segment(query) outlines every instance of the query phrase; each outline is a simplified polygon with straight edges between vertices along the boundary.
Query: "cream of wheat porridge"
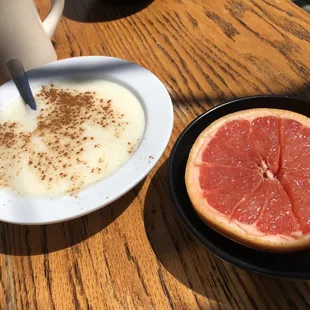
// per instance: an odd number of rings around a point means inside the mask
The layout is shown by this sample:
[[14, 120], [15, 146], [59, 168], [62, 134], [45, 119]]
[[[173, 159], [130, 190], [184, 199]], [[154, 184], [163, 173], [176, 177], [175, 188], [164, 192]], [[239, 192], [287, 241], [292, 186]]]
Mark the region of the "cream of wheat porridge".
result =
[[0, 187], [6, 187], [21, 195], [30, 196], [54, 196], [69, 192], [74, 193], [110, 175], [121, 167], [131, 156], [138, 146], [143, 135], [145, 123], [143, 110], [137, 98], [127, 89], [117, 84], [108, 81], [92, 80], [79, 82], [69, 81], [44, 86], [35, 94], [38, 110], [33, 112], [20, 100], [14, 101], [0, 112]]

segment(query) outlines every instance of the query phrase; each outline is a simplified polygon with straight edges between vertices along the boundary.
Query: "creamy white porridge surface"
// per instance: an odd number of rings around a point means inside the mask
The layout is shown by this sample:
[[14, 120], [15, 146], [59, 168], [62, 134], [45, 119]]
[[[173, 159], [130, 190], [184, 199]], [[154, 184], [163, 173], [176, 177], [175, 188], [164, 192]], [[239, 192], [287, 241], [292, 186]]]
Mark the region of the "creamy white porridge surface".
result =
[[0, 187], [6, 187], [21, 195], [28, 196], [54, 196], [66, 193], [75, 193], [91, 184], [108, 177], [126, 163], [138, 146], [143, 135], [145, 123], [143, 109], [138, 99], [126, 88], [115, 83], [99, 80], [88, 80], [86, 81], [65, 81], [44, 86], [35, 94], [36, 102], [38, 107], [37, 111], [31, 111], [22, 100], [14, 101], [0, 112]]

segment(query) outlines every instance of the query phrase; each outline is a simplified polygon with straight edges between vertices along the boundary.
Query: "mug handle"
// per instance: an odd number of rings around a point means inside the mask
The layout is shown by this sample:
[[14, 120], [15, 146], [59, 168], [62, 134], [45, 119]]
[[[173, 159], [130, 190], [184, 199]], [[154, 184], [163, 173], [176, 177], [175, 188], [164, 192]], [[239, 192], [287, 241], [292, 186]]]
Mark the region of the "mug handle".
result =
[[43, 22], [43, 28], [48, 36], [52, 37], [55, 31], [63, 12], [65, 0], [52, 0], [51, 3], [51, 7], [48, 15], [44, 21]]

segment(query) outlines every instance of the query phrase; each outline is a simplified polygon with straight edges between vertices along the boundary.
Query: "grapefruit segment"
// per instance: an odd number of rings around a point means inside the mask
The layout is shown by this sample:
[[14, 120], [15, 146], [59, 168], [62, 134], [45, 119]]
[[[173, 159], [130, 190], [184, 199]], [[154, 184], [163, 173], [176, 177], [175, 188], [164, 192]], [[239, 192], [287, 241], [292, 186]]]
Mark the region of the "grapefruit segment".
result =
[[[201, 157], [202, 162], [214, 163], [231, 166], [238, 166], [246, 168], [256, 168], [259, 162], [259, 154], [255, 150], [248, 138], [250, 126], [250, 122], [247, 121], [240, 120], [236, 122], [229, 122], [219, 129], [215, 136], [211, 141], [207, 141]], [[237, 136], [232, 137], [230, 132], [235, 132]]]
[[258, 154], [260, 154], [266, 165], [275, 175], [279, 169], [280, 145], [280, 138], [279, 123], [279, 119], [275, 117], [259, 117], [251, 122], [251, 127], [250, 132], [249, 139], [254, 146]]
[[287, 194], [284, 190], [280, 182], [276, 180], [267, 181], [269, 184], [267, 192], [267, 197], [265, 205], [259, 218], [256, 224], [257, 229], [262, 232], [267, 234], [278, 235], [284, 234], [285, 235], [291, 235], [299, 230], [299, 225], [294, 215], [291, 202]]
[[299, 169], [306, 168], [310, 169], [310, 128], [306, 127], [299, 122], [295, 120], [287, 119], [282, 119], [281, 122], [282, 151], [282, 164], [283, 168], [295, 168]]
[[297, 219], [300, 224], [301, 231], [305, 234], [310, 234], [310, 187], [309, 178], [304, 178], [302, 174], [292, 173], [287, 173], [282, 179], [282, 184], [287, 193], [290, 198], [292, 205], [293, 210]]
[[[237, 188], [233, 188], [236, 184], [240, 183], [245, 185], [248, 179], [254, 177], [259, 177], [259, 174], [257, 170], [248, 169], [244, 168], [236, 167], [231, 167], [227, 168], [226, 166], [213, 166], [202, 164], [200, 167], [200, 175], [199, 179], [201, 190], [212, 190], [217, 188], [230, 187], [237, 190]], [[248, 184], [251, 186], [252, 184]]]
[[233, 182], [229, 186], [221, 188], [215, 190], [207, 191], [204, 194], [206, 201], [215, 209], [221, 213], [226, 215], [230, 215], [239, 201], [240, 201], [245, 197], [248, 192], [245, 185], [249, 186], [249, 188], [254, 190], [259, 185], [261, 181], [260, 177], [256, 176], [253, 176], [245, 178]]
[[196, 161], [198, 165], [200, 163], [205, 163], [216, 164], [235, 167], [256, 168], [256, 163], [249, 159], [245, 154], [230, 146], [222, 143], [219, 138], [214, 138], [209, 144], [203, 152], [200, 158]]
[[200, 178], [199, 180], [201, 189], [204, 191], [204, 196], [208, 203], [214, 208], [224, 214], [229, 215], [231, 214], [236, 204], [250, 191], [255, 189], [260, 183], [262, 179], [257, 171], [249, 169], [236, 167], [231, 167], [228, 169], [224, 166], [212, 166], [202, 165], [200, 168]]
[[227, 237], [248, 246], [259, 249], [273, 251], [291, 251], [301, 249], [310, 246], [310, 119], [302, 115], [288, 111], [273, 109], [251, 109], [227, 115], [215, 121], [200, 134], [191, 149], [186, 168], [185, 178], [187, 191], [194, 208], [198, 215], [209, 225]]
[[264, 208], [266, 204], [268, 192], [268, 187], [269, 183], [264, 180], [260, 185], [247, 195], [236, 205], [232, 214], [231, 218], [241, 223], [244, 223], [250, 225], [254, 224], [258, 219]]
[[[254, 150], [254, 149], [248, 138], [251, 125], [249, 121], [240, 119], [241, 120], [232, 121], [228, 122], [220, 128], [216, 134], [218, 141], [222, 141], [222, 143], [233, 148], [237, 150], [239, 154], [244, 154], [244, 156], [249, 157], [253, 159], [258, 155]], [[236, 135], [230, 135], [233, 131]]]

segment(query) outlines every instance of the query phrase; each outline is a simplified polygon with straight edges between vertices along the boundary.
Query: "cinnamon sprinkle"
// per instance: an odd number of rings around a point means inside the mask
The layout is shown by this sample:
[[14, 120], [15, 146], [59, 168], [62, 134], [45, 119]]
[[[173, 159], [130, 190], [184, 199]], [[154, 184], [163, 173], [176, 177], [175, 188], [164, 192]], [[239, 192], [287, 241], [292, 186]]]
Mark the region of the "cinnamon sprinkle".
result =
[[[123, 121], [124, 114], [121, 114], [113, 108], [112, 99], [106, 100], [97, 97], [95, 92], [86, 91], [82, 92], [61, 88], [57, 88], [54, 84], [42, 87], [35, 97], [40, 106], [40, 101], [45, 101], [45, 106], [41, 110], [38, 119], [37, 128], [32, 132], [21, 132], [19, 123], [13, 122], [6, 122], [0, 125], [0, 146], [3, 150], [0, 155], [5, 156], [7, 161], [12, 163], [17, 156], [29, 154], [27, 162], [37, 174], [43, 182], [51, 183], [59, 178], [67, 178], [72, 181], [72, 188], [80, 188], [82, 180], [72, 171], [70, 162], [73, 161], [85, 165], [82, 156], [86, 144], [96, 149], [101, 146], [98, 144], [88, 144], [91, 140], [95, 140], [93, 136], [85, 136], [85, 125], [98, 126], [105, 129], [108, 127], [115, 131], [115, 136], [118, 137], [120, 129], [124, 131], [128, 123]], [[45, 147], [44, 151], [40, 151], [33, 139], [39, 139]], [[0, 171], [0, 184], [7, 184], [8, 180], [3, 179], [5, 174]], [[94, 169], [87, 166], [90, 173], [94, 173]], [[132, 152], [131, 147], [127, 152]], [[102, 171], [99, 167], [97, 171]], [[6, 169], [5, 166], [0, 169]], [[103, 159], [98, 162], [103, 162]]]

